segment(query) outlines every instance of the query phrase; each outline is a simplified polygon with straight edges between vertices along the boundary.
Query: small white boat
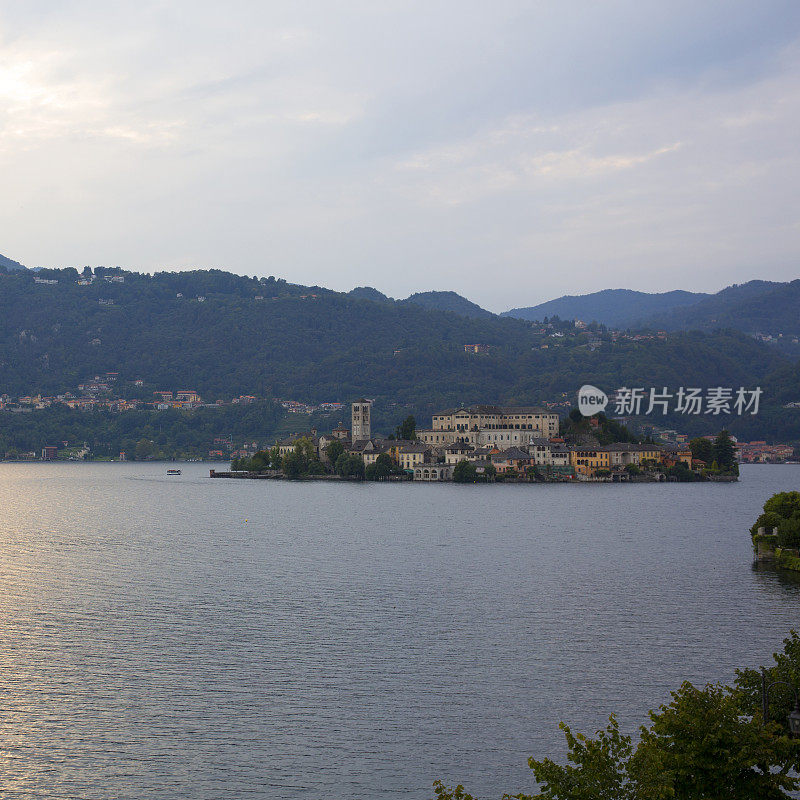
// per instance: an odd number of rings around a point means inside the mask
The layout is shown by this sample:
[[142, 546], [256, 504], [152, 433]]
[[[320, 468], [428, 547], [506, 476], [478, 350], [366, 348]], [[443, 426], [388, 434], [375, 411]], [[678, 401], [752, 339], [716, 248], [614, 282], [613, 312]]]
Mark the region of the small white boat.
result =
[[167, 469], [166, 472], [167, 475], [181, 475], [182, 471], [179, 469]]

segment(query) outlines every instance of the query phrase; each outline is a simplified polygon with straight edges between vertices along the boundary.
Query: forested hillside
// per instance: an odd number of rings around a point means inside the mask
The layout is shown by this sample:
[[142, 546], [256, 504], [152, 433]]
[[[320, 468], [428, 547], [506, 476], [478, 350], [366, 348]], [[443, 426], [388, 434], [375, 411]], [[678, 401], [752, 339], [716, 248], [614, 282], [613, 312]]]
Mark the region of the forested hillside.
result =
[[[0, 273], [0, 393], [50, 395], [70, 390], [95, 374], [118, 371], [122, 391], [140, 377], [150, 388], [197, 389], [208, 402], [246, 394], [296, 398], [307, 402], [346, 401], [361, 395], [376, 398], [376, 423], [394, 426], [401, 408], [426, 418], [437, 408], [461, 403], [484, 402], [528, 403], [572, 397], [583, 382], [611, 389], [624, 385], [659, 386], [769, 385], [769, 374], [790, 364], [776, 352], [736, 332], [678, 333], [663, 339], [607, 341], [591, 347], [586, 333], [556, 337], [525, 321], [498, 317], [472, 318], [423, 308], [412, 303], [389, 303], [358, 299], [319, 288], [296, 286], [273, 278], [257, 280], [216, 271], [169, 273], [152, 276], [124, 273], [124, 283], [107, 282], [116, 272], [100, 271], [91, 285], [79, 285], [75, 270], [38, 272], [40, 278], [60, 281], [54, 285], [36, 284], [32, 272]], [[465, 353], [464, 344], [489, 345], [487, 353]], [[784, 385], [797, 379], [781, 370]]]
[[675, 310], [668, 314], [653, 317], [647, 322], [653, 327], [662, 327], [669, 330], [684, 329], [710, 330], [727, 327], [732, 327], [747, 333], [800, 335], [800, 279], [783, 284], [761, 281], [752, 281], [742, 285], [729, 287], [716, 294], [701, 301], [689, 308]]

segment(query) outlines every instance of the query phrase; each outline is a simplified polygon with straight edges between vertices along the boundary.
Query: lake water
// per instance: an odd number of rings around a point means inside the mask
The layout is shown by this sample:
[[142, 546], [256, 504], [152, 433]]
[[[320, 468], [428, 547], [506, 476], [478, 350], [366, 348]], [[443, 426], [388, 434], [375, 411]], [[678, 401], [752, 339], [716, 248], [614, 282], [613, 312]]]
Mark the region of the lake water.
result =
[[114, 799], [234, 798], [429, 798], [434, 778], [463, 783], [482, 798], [534, 787], [526, 757], [564, 754], [558, 720], [592, 732], [614, 711], [630, 733], [682, 682], [731, 681], [736, 667], [765, 664], [791, 627], [800, 627], [800, 581], [753, 567], [748, 528], [771, 492], [800, 488], [800, 466], [745, 466], [740, 484], [480, 486], [342, 484], [209, 480], [208, 465], [182, 464], [182, 477], [166, 477], [166, 464], [0, 465], [0, 769], [4, 797]]

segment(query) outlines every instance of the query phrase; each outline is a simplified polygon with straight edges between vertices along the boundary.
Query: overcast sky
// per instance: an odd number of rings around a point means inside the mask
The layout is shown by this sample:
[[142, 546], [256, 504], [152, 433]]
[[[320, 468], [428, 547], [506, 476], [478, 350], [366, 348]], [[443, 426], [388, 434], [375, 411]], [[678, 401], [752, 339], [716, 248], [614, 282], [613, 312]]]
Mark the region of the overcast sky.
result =
[[140, 270], [217, 267], [341, 290], [368, 284], [396, 297], [427, 289], [452, 289], [495, 311], [603, 288], [714, 290], [753, 278], [800, 278], [800, 3], [795, 0], [661, 0], [540, 2], [404, 0], [248, 2], [45, 2], [0, 2], [0, 253], [31, 266], [117, 265]]

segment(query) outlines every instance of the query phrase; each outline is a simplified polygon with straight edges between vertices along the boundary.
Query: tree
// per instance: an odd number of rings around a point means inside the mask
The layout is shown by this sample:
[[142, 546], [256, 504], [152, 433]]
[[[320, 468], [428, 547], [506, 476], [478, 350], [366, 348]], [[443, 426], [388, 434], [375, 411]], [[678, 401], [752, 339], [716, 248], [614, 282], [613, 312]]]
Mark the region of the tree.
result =
[[307, 464], [301, 452], [296, 449], [283, 456], [282, 463], [282, 469], [287, 478], [296, 478], [307, 473]]
[[714, 460], [714, 445], [710, 440], [704, 437], [698, 437], [690, 441], [689, 445], [692, 452], [692, 458], [701, 460], [708, 465]]
[[727, 430], [723, 429], [717, 436], [713, 445], [713, 455], [721, 470], [728, 471], [732, 469], [736, 465], [735, 446]]
[[631, 738], [620, 734], [617, 721], [612, 714], [605, 730], [598, 731], [595, 740], [573, 732], [562, 722], [560, 726], [566, 738], [568, 749], [568, 760], [576, 766], [562, 766], [549, 759], [539, 761], [531, 757], [528, 763], [543, 791], [533, 796], [521, 794], [516, 796], [522, 800], [632, 800], [636, 797], [634, 784], [628, 772], [633, 750]]
[[344, 453], [344, 445], [337, 439], [327, 443], [324, 449], [325, 455], [328, 461], [333, 465], [335, 465], [337, 460], [342, 453]]
[[263, 472], [270, 468], [272, 461], [270, 451], [259, 450], [249, 460], [247, 467], [250, 471]]
[[317, 459], [317, 454], [316, 449], [311, 439], [306, 436], [302, 436], [295, 444], [295, 451], [299, 456], [302, 462], [303, 472], [307, 474], [310, 463]]
[[320, 475], [325, 473], [325, 467], [319, 459], [313, 459], [308, 465], [308, 475]]
[[393, 463], [389, 455], [385, 453], [381, 453], [377, 458], [375, 462], [366, 467], [365, 472], [365, 478], [368, 480], [385, 480], [394, 472], [393, 467]]
[[648, 796], [655, 798], [724, 798], [728, 800], [749, 800], [788, 797], [786, 793], [800, 785], [797, 779], [786, 774], [797, 757], [797, 745], [785, 734], [763, 724], [760, 715], [743, 716], [742, 699], [735, 690], [719, 685], [710, 685], [700, 689], [687, 682], [672, 694], [672, 702], [657, 712], [650, 712], [651, 727], [641, 729], [641, 739], [629, 769], [641, 792], [647, 786]]
[[416, 440], [416, 421], [414, 415], [410, 415], [396, 428], [395, 432], [396, 438], [400, 440]]
[[783, 518], [789, 518], [800, 511], [800, 492], [795, 491], [777, 493], [767, 500], [764, 504], [764, 512], [775, 514]]
[[[788, 724], [788, 715], [794, 708], [795, 696], [791, 686], [797, 686], [800, 675], [800, 636], [793, 629], [783, 643], [784, 647], [782, 651], [773, 654], [773, 665], [765, 669], [767, 682], [771, 684], [780, 680], [769, 690], [769, 719], [785, 733], [789, 733]], [[761, 714], [762, 702], [762, 676], [760, 671], [755, 669], [737, 670], [735, 685], [742, 700], [743, 712], [755, 716]], [[796, 763], [794, 769], [800, 765]], [[796, 750], [795, 757], [799, 756]]]
[[763, 511], [749, 531], [755, 535], [760, 527], [764, 527], [767, 533], [771, 533], [775, 527], [778, 531], [778, 544], [783, 547], [796, 547], [800, 545], [800, 492], [790, 491], [775, 494], [764, 503]]
[[335, 473], [345, 477], [351, 477], [359, 479], [363, 479], [365, 475], [365, 465], [362, 457], [358, 455], [350, 455], [346, 453], [342, 453], [337, 460], [335, 467]]
[[[700, 689], [687, 682], [672, 694], [672, 702], [649, 714], [650, 724], [640, 728], [639, 743], [634, 747], [631, 737], [620, 734], [616, 719], [612, 716], [607, 727], [589, 738], [561, 724], [568, 744], [567, 766], [548, 759], [528, 761], [540, 788], [536, 794], [505, 795], [506, 800], [640, 800], [779, 800], [791, 797], [800, 786], [800, 745], [790, 737], [786, 718], [794, 703], [793, 687], [800, 672], [800, 638], [793, 630], [766, 677], [768, 681], [787, 681], [789, 688], [771, 695], [770, 722], [765, 724], [761, 714], [761, 674], [755, 670], [739, 670], [734, 687], [710, 684]], [[471, 800], [461, 785], [452, 791], [437, 781], [434, 785], [436, 800]]]
[[143, 438], [137, 442], [135, 450], [135, 460], [145, 460], [152, 457], [154, 451], [153, 442], [147, 439]]
[[477, 470], [474, 464], [466, 460], [461, 460], [455, 466], [453, 474], [453, 482], [464, 483], [475, 482], [477, 479]]

